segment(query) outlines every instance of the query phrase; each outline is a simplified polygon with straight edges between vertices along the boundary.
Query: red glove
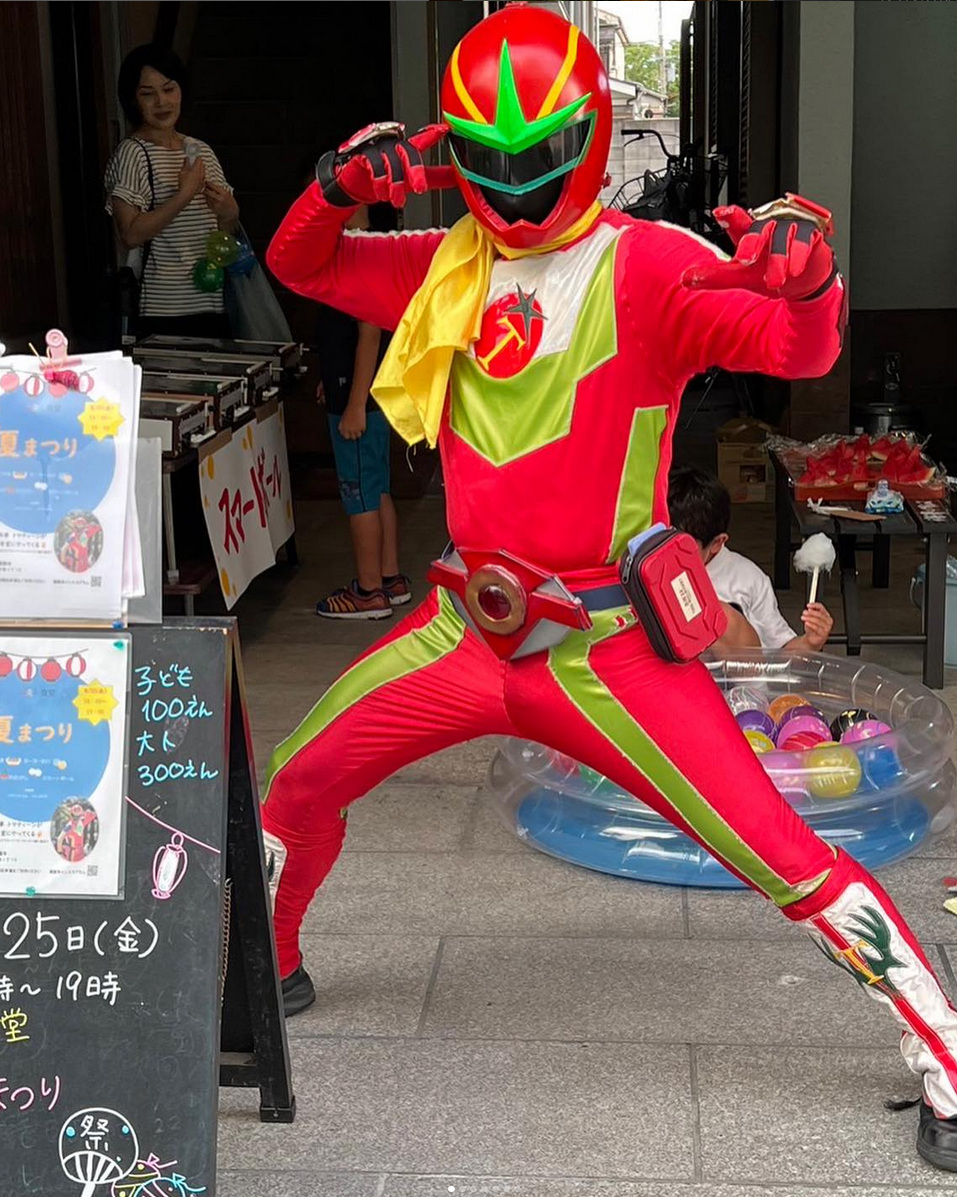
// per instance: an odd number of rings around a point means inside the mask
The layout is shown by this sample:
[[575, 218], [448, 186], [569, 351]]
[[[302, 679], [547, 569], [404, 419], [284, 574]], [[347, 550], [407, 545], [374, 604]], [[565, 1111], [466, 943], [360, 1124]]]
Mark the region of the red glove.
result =
[[688, 288], [715, 290], [738, 288], [790, 300], [810, 298], [822, 293], [837, 274], [834, 255], [826, 239], [833, 231], [830, 212], [789, 193], [783, 200], [777, 200], [750, 213], [737, 205], [714, 209], [715, 218], [728, 232], [736, 247], [734, 259], [695, 266], [684, 273], [681, 283]]
[[383, 202], [399, 207], [404, 206], [408, 195], [455, 186], [456, 182], [452, 167], [425, 167], [421, 154], [442, 140], [449, 129], [445, 124], [430, 125], [406, 139], [404, 126], [396, 121], [366, 126], [336, 150], [324, 154], [317, 165], [317, 179], [325, 199], [335, 206], [345, 207]]

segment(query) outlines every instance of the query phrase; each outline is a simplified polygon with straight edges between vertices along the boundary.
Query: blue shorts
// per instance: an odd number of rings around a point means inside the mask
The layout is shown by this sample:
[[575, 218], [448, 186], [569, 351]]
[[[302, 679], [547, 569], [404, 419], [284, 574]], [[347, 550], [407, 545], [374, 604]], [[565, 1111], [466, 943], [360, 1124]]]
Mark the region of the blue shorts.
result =
[[328, 419], [341, 498], [346, 512], [349, 516], [379, 510], [382, 495], [390, 491], [390, 440], [389, 425], [381, 410], [370, 406], [367, 412], [366, 432], [357, 440], [347, 440], [339, 434], [340, 415], [329, 414]]

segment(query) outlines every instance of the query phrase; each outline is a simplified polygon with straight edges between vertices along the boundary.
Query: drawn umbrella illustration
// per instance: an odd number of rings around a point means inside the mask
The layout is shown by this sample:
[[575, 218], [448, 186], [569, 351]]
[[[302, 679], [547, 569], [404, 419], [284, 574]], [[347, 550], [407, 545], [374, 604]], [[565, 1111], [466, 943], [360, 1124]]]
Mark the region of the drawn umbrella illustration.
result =
[[111, 1185], [129, 1174], [137, 1163], [139, 1148], [136, 1133], [126, 1118], [115, 1111], [104, 1108], [88, 1108], [71, 1115], [61, 1129], [59, 1143], [60, 1162], [66, 1177], [83, 1185], [80, 1197], [93, 1197], [95, 1188], [102, 1185]]

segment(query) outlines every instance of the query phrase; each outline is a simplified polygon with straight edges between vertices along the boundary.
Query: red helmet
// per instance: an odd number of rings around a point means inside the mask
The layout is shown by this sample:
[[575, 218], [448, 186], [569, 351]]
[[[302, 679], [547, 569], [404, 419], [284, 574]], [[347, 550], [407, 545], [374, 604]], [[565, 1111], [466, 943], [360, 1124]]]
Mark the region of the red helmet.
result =
[[516, 4], [497, 12], [470, 30], [454, 50], [442, 83], [442, 117], [449, 126], [452, 162], [466, 203], [476, 219], [500, 241], [513, 248], [530, 248], [550, 243], [564, 233], [589, 209], [601, 189], [606, 167], [612, 123], [609, 83], [598, 53], [577, 28], [558, 15], [537, 7]]

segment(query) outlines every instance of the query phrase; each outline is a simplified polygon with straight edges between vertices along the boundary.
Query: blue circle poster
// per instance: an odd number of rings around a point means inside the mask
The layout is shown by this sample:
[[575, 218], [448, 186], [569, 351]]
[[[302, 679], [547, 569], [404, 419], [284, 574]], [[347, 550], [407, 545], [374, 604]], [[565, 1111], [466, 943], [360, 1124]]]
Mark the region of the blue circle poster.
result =
[[87, 397], [74, 391], [57, 397], [46, 390], [36, 396], [28, 395], [23, 384], [12, 391], [0, 394], [0, 520], [13, 531], [43, 535], [54, 534], [61, 520], [72, 511], [93, 511], [104, 500], [114, 475], [116, 452], [113, 438], [98, 438], [85, 434], [79, 418], [87, 403]]

